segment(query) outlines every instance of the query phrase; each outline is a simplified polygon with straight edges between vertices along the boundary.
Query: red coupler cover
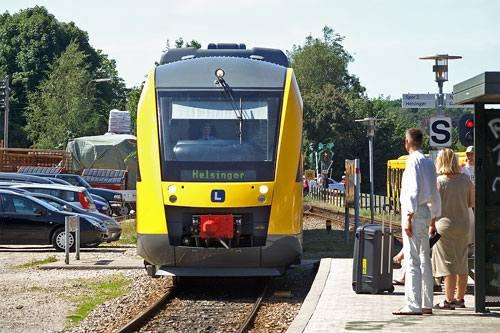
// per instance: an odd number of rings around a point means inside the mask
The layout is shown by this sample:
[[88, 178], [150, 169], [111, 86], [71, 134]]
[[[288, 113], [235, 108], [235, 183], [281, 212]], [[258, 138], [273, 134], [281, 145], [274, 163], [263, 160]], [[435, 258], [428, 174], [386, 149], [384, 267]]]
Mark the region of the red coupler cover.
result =
[[213, 238], [217, 239], [220, 238], [229, 239], [233, 238], [233, 222], [234, 220], [233, 215], [201, 215], [201, 238]]

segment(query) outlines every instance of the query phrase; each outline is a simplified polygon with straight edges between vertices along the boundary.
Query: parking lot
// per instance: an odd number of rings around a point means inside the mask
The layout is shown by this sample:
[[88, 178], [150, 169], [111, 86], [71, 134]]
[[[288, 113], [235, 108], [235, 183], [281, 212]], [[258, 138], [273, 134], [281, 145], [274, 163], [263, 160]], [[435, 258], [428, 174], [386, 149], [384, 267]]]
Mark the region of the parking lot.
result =
[[[68, 325], [67, 317], [76, 309], [75, 297], [88, 293], [87, 284], [102, 278], [120, 274], [130, 281], [146, 277], [144, 271], [140, 269], [130, 270], [66, 270], [62, 269], [40, 270], [32, 263], [45, 261], [49, 258], [54, 258], [64, 263], [64, 253], [55, 251], [51, 245], [41, 246], [8, 245], [10, 246], [0, 246], [0, 299], [0, 332], [53, 332], [60, 331]], [[95, 249], [81, 249], [81, 260], [104, 260], [112, 258], [137, 258], [135, 246], [110, 246], [103, 245]], [[74, 261], [75, 253], [70, 253], [70, 262]], [[20, 269], [21, 264], [26, 266]]]

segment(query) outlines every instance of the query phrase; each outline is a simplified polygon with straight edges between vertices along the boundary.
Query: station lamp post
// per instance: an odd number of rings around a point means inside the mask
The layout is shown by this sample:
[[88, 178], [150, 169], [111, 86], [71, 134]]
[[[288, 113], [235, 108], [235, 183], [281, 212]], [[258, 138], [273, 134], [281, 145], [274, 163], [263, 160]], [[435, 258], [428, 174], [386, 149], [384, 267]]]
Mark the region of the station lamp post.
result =
[[367, 118], [356, 120], [354, 121], [358, 122], [365, 122], [367, 130], [367, 136], [369, 139], [369, 161], [370, 193], [370, 197], [371, 219], [371, 223], [374, 224], [374, 190], [373, 167], [373, 141], [375, 134], [375, 121], [385, 120], [386, 119]]
[[433, 71], [435, 74], [435, 80], [438, 84], [439, 89], [438, 102], [438, 115], [442, 115], [442, 111], [444, 107], [443, 83], [448, 80], [448, 59], [461, 59], [461, 56], [453, 56], [446, 54], [437, 54], [439, 55], [422, 57], [418, 59], [429, 60], [435, 60], [435, 64], [433, 67]]

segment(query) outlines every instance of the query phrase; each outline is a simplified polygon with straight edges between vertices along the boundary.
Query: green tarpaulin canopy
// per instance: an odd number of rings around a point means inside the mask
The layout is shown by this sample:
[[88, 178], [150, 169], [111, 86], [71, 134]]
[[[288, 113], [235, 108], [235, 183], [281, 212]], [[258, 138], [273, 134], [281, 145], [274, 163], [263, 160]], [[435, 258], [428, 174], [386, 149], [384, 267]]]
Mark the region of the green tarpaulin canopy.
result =
[[73, 167], [75, 171], [81, 172], [85, 169], [104, 169], [123, 170], [128, 169], [127, 184], [127, 189], [136, 189], [137, 163], [136, 149], [137, 145], [137, 139], [135, 136], [126, 134], [106, 134], [106, 135], [82, 137], [73, 139], [69, 141], [65, 151], [73, 153]]

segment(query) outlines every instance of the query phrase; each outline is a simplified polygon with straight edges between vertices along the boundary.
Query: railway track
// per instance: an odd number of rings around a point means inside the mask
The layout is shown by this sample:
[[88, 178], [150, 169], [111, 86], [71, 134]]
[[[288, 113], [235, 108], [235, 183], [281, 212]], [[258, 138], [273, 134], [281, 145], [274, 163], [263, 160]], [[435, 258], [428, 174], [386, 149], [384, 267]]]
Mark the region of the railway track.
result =
[[[248, 283], [241, 287], [243, 282], [229, 279], [220, 279], [197, 278], [187, 282], [183, 281], [181, 286], [173, 288], [159, 300], [116, 332], [122, 333], [129, 332], [191, 331], [222, 332], [245, 332], [252, 323], [257, 314], [258, 310], [267, 291], [267, 282], [245, 279]], [[255, 290], [261, 290], [257, 297]], [[259, 285], [254, 288], [254, 284]]]
[[[331, 209], [317, 206], [310, 204], [304, 204], [304, 215], [315, 216], [319, 218], [328, 219], [333, 223], [342, 229], [345, 225], [345, 212], [335, 209]], [[399, 220], [396, 224], [393, 219], [392, 229], [393, 227], [394, 237], [400, 242], [402, 242], [401, 227]], [[371, 218], [369, 217], [359, 216], [359, 225], [367, 224], [371, 223]], [[354, 214], [349, 214], [349, 226], [350, 230], [354, 230], [355, 225], [354, 221], [355, 217]], [[374, 218], [374, 223], [382, 225], [382, 220], [378, 218]], [[386, 213], [386, 219], [384, 223], [387, 227], [389, 224], [389, 218]]]

